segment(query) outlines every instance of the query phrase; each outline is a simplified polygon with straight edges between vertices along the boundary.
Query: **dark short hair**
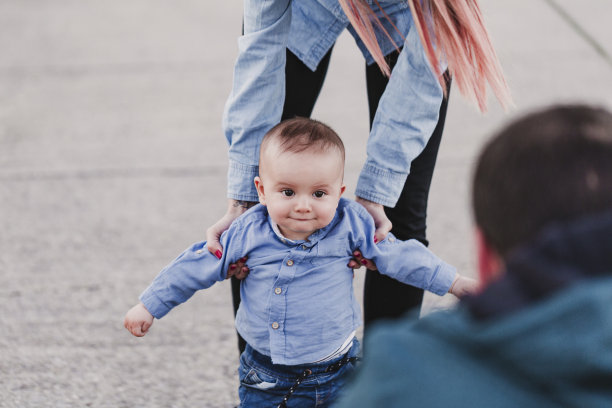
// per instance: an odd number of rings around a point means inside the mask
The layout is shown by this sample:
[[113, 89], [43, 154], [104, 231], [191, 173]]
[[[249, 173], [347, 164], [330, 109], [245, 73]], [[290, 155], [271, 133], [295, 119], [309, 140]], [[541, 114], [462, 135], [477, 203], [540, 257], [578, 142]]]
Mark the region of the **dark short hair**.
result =
[[345, 157], [345, 151], [343, 143], [339, 136], [332, 128], [325, 124], [316, 120], [300, 117], [296, 117], [281, 122], [268, 131], [264, 137], [261, 144], [261, 151], [265, 150], [266, 145], [272, 141], [277, 141], [282, 152], [300, 152], [313, 149], [323, 152], [331, 149], [337, 149], [344, 163]]
[[604, 109], [582, 105], [566, 105], [552, 107], [529, 114], [509, 124], [488, 142], [478, 160], [473, 181], [473, 206], [475, 221], [490, 245], [504, 258], [513, 248], [532, 239], [545, 227], [553, 223], [566, 222], [588, 215], [612, 209], [612, 114]]

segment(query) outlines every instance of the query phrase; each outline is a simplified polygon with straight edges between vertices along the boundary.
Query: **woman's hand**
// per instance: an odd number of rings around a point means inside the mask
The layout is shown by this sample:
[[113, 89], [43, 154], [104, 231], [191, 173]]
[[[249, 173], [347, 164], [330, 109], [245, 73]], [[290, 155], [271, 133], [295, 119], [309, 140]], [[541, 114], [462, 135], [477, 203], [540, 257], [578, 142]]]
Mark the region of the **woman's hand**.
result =
[[358, 269], [364, 265], [367, 269], [373, 270], [377, 270], [376, 264], [371, 260], [364, 258], [359, 250], [355, 250], [353, 253], [353, 258], [349, 262], [347, 266], [352, 269]]
[[232, 222], [251, 207], [258, 203], [252, 202], [229, 199], [228, 202], [228, 206], [226, 214], [212, 226], [208, 228], [206, 233], [207, 247], [210, 252], [220, 259], [222, 256], [223, 247], [221, 246], [220, 239], [222, 233], [229, 228]]
[[360, 197], [356, 197], [356, 201], [364, 207], [373, 218], [376, 228], [374, 240], [376, 243], [381, 241], [385, 239], [387, 235], [392, 229], [392, 224], [386, 215], [384, 209], [383, 205], [364, 199]]
[[230, 263], [226, 278], [227, 280], [233, 276], [237, 279], [241, 280], [247, 277], [250, 271], [246, 263], [248, 257], [244, 256], [234, 263]]

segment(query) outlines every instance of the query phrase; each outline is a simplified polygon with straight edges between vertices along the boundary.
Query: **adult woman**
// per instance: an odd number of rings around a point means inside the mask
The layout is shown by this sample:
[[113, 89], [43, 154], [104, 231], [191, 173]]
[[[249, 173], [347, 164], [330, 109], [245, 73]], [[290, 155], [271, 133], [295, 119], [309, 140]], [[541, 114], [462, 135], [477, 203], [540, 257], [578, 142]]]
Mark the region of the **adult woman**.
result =
[[[310, 115], [324, 79], [331, 50], [339, 35], [346, 27], [355, 38], [366, 59], [371, 128], [367, 149], [368, 155], [356, 188], [357, 199], [372, 215], [377, 226], [376, 239], [383, 240], [391, 229], [401, 239], [417, 238], [426, 244], [425, 223], [428, 192], [444, 122], [450, 75], [444, 75], [445, 67], [463, 94], [474, 97], [483, 111], [487, 81], [502, 102], [509, 100], [504, 80], [484, 26], [475, 0], [347, 0], [269, 0], [265, 1], [245, 0], [244, 34], [239, 41], [239, 55], [235, 66], [234, 83], [224, 114], [224, 128], [230, 147], [228, 181], [228, 209], [224, 217], [207, 231], [208, 249], [219, 255], [222, 249], [217, 239], [231, 222], [258, 199], [252, 181], [257, 174], [258, 147], [263, 134], [283, 118]], [[379, 317], [396, 316], [421, 302], [422, 292], [384, 280], [375, 272], [369, 271], [366, 278], [365, 301], [365, 324]], [[241, 268], [237, 266], [236, 271], [240, 277]]]

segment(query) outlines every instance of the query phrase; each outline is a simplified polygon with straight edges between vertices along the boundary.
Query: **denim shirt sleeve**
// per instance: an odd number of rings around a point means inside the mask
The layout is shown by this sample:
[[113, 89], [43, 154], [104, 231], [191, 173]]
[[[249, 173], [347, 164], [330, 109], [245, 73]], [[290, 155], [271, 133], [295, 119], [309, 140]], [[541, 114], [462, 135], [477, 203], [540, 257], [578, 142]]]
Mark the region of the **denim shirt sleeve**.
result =
[[396, 238], [393, 234], [389, 233], [386, 239], [376, 245], [380, 254], [372, 258], [381, 272], [386, 275], [401, 282], [420, 288], [441, 296], [447, 293], [457, 275], [456, 269], [439, 258], [420, 242], [414, 239], [403, 241]]
[[386, 239], [376, 244], [373, 239], [375, 230], [374, 222], [370, 215], [363, 208], [359, 208], [357, 217], [353, 224], [353, 234], [357, 233], [360, 238], [354, 240], [355, 249], [359, 249], [365, 258], [370, 259], [374, 261], [380, 273], [399, 281], [431, 292], [438, 295], [443, 295], [447, 293], [456, 277], [456, 269], [443, 261], [417, 240], [412, 239], [405, 241], [397, 239], [392, 233], [388, 234]]
[[239, 52], [235, 65], [233, 87], [225, 106], [223, 121], [224, 132], [229, 144], [228, 198], [249, 201], [259, 201], [252, 179], [258, 175], [258, 159], [260, 142], [266, 132], [280, 121], [285, 97], [285, 72], [286, 50], [290, 27], [291, 13], [290, 0], [244, 0], [244, 35], [238, 40]]
[[[224, 132], [229, 143], [228, 198], [249, 201], [259, 201], [252, 180], [258, 173], [258, 158], [260, 142], [266, 132], [280, 121], [285, 97], [285, 63], [292, 16], [291, 0], [244, 0], [244, 34], [239, 40], [239, 54], [235, 65], [233, 88], [225, 107], [223, 122]], [[368, 158], [361, 172], [356, 191], [357, 196], [391, 207], [396, 204], [408, 174], [412, 160], [423, 150], [437, 123], [439, 110], [443, 95], [441, 87], [430, 68], [416, 29], [412, 26], [409, 10], [399, 11], [406, 20], [400, 28], [409, 27], [403, 47], [387, 88], [380, 101], [367, 146]], [[339, 20], [337, 24], [346, 24]]]
[[428, 62], [417, 31], [414, 25], [409, 31], [385, 91], [379, 103], [367, 145], [367, 159], [357, 183], [356, 196], [390, 207], [394, 207], [400, 195], [409, 172], [411, 163], [425, 147], [438, 121], [439, 111], [443, 96], [443, 91]]
[[140, 295], [139, 299], [153, 316], [158, 319], [164, 316], [175, 307], [187, 301], [196, 291], [209, 288], [217, 282], [225, 280], [227, 269], [231, 260], [236, 260], [236, 251], [239, 245], [232, 245], [232, 236], [236, 234], [234, 223], [221, 237], [221, 243], [225, 249], [221, 259], [210, 253], [206, 246], [206, 242], [198, 242], [187, 249], [161, 271], [145, 291]]

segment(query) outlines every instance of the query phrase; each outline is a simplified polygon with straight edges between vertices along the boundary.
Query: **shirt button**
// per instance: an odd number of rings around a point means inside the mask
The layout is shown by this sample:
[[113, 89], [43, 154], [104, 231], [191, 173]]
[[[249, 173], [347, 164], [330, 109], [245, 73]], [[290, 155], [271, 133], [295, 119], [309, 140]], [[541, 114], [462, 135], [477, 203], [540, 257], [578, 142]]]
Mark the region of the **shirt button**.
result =
[[289, 266], [293, 266], [294, 262], [293, 260], [288, 260], [286, 264]]
[[306, 245], [303, 245], [301, 246], [304, 251], [307, 247], [306, 246]]
[[272, 328], [276, 330], [277, 329], [279, 328], [279, 323], [277, 322], [273, 322], [272, 324]]
[[391, 237], [389, 239], [390, 242], [395, 242], [395, 238]]
[[196, 254], [200, 254], [204, 251], [201, 249], [197, 250], [195, 252]]
[[278, 288], [275, 288], [274, 293], [278, 295], [282, 293], [282, 289], [280, 287], [276, 287]]

